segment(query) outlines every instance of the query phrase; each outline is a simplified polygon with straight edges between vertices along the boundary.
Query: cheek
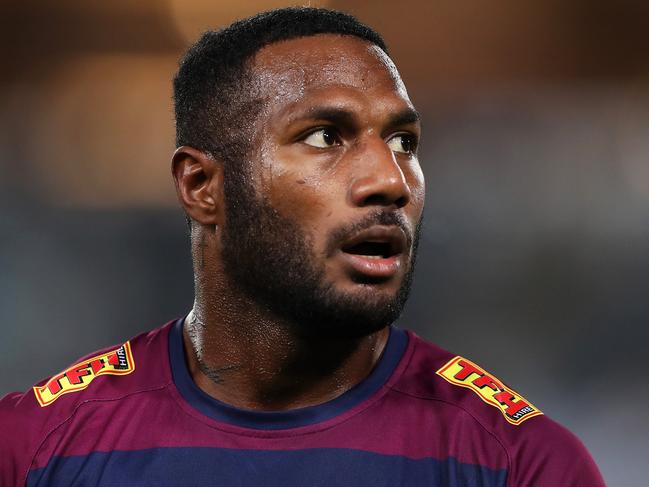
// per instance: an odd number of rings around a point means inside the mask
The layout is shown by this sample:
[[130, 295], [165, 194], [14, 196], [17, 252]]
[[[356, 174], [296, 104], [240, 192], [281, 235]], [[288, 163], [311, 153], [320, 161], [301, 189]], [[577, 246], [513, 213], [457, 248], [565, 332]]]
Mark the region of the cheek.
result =
[[295, 220], [302, 226], [315, 233], [329, 226], [328, 220], [344, 207], [345, 199], [345, 190], [344, 185], [339, 183], [340, 178], [335, 167], [332, 167], [331, 161], [305, 154], [295, 150], [266, 151], [261, 183], [264, 193], [269, 197], [269, 202], [281, 215]]
[[273, 179], [272, 187], [269, 192], [271, 204], [280, 214], [295, 220], [302, 226], [316, 232], [329, 225], [328, 221], [338, 209], [336, 190], [325, 182], [304, 177], [303, 175], [292, 172], [287, 172]]
[[415, 159], [408, 169], [407, 180], [411, 193], [413, 206], [417, 207], [421, 213], [425, 200], [425, 179], [420, 165]]
[[313, 181], [305, 181], [289, 172], [274, 181], [271, 203], [280, 215], [294, 222], [304, 233], [308, 240], [308, 244], [314, 256], [318, 260], [327, 254], [330, 237], [332, 230], [338, 227], [343, 219], [341, 215], [345, 215], [344, 196], [339, 196], [334, 188], [324, 182], [317, 184], [312, 184]]

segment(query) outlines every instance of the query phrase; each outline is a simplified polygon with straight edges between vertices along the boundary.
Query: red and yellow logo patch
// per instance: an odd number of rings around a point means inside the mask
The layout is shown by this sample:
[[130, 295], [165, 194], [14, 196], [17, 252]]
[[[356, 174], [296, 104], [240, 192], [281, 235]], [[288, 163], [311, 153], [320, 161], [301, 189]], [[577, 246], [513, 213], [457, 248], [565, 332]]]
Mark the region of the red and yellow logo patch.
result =
[[485, 402], [499, 409], [507, 421], [512, 424], [518, 425], [530, 418], [543, 414], [540, 410], [526, 400], [522, 396], [506, 386], [499, 380], [472, 362], [460, 356], [456, 356], [436, 372], [440, 376], [452, 384], [468, 388], [472, 390]]
[[107, 374], [114, 375], [124, 375], [132, 373], [135, 369], [135, 365], [131, 350], [130, 343], [126, 342], [125, 344], [116, 349], [103, 354], [96, 356], [74, 365], [53, 377], [44, 386], [37, 386], [33, 388], [37, 400], [42, 408], [51, 404], [62, 395], [85, 389], [98, 376]]

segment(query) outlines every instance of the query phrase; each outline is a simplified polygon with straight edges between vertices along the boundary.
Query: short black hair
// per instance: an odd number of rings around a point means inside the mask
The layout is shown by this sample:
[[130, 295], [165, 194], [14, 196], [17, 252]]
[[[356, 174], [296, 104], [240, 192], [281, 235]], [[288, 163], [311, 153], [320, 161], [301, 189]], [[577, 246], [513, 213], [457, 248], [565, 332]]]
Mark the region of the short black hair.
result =
[[349, 14], [320, 8], [302, 7], [290, 7], [260, 13], [252, 17], [237, 21], [224, 29], [206, 32], [187, 52], [180, 62], [179, 69], [174, 79], [174, 102], [176, 125], [176, 146], [188, 145], [220, 159], [227, 165], [241, 161], [249, 149], [251, 136], [250, 128], [261, 108], [258, 100], [252, 100], [245, 89], [250, 78], [249, 62], [258, 51], [265, 46], [280, 41], [326, 33], [354, 36], [376, 45], [388, 54], [387, 46], [381, 36]]

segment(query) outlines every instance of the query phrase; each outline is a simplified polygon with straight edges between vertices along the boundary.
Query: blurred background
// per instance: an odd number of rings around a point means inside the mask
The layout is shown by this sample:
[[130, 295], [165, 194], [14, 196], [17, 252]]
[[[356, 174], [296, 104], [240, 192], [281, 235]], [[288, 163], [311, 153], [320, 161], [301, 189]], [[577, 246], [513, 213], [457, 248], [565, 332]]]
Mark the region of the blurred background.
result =
[[[469, 357], [515, 387], [548, 414], [574, 431], [589, 447], [611, 487], [649, 484], [649, 388], [643, 378], [649, 333], [649, 3], [640, 1], [563, 0], [460, 2], [456, 0], [377, 2], [348, 1], [311, 2], [353, 13], [384, 35], [415, 103], [424, 116], [424, 140], [420, 158], [427, 180], [426, 219], [413, 295], [400, 323], [443, 347]], [[288, 5], [277, 1], [142, 0], [138, 1], [4, 0], [0, 20], [0, 318], [0, 394], [25, 389], [92, 350], [118, 342], [184, 314], [192, 304], [192, 278], [185, 224], [176, 202], [169, 170], [170, 155], [174, 149], [170, 83], [182, 51], [202, 32], [265, 9]]]

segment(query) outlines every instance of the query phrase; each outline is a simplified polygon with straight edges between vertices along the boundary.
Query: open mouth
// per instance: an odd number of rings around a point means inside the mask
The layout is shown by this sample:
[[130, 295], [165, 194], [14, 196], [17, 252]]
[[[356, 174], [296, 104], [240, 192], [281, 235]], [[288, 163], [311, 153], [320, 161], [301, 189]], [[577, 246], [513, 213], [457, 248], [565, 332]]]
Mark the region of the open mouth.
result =
[[407, 240], [404, 232], [398, 226], [375, 226], [357, 233], [340, 247], [341, 253], [351, 272], [355, 275], [384, 280], [396, 276], [403, 262], [403, 255], [407, 249]]
[[390, 242], [382, 241], [364, 241], [358, 244], [350, 246], [343, 246], [342, 251], [347, 253], [375, 259], [387, 258], [399, 253]]

